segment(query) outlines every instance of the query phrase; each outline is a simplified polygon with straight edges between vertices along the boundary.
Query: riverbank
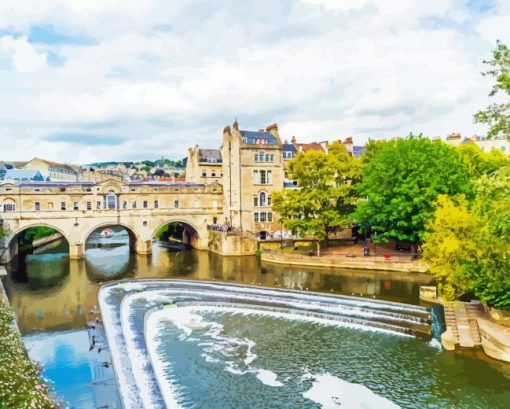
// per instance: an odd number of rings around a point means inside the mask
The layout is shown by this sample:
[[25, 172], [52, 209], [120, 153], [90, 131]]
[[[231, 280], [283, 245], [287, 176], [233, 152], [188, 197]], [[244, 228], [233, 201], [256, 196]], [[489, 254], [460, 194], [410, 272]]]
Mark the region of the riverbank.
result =
[[387, 258], [382, 256], [355, 257], [344, 255], [308, 256], [303, 254], [268, 252], [266, 251], [261, 254], [261, 260], [270, 263], [300, 266], [319, 267], [354, 269], [403, 272], [410, 273], [426, 273], [428, 269], [427, 264], [419, 260], [414, 260], [402, 257]]
[[9, 305], [4, 289], [3, 285], [0, 280], [0, 399], [0, 407], [4, 408], [30, 408], [55, 409], [59, 407], [53, 400], [50, 394], [47, 386], [40, 376], [41, 370], [28, 356], [15, 321], [13, 313]]

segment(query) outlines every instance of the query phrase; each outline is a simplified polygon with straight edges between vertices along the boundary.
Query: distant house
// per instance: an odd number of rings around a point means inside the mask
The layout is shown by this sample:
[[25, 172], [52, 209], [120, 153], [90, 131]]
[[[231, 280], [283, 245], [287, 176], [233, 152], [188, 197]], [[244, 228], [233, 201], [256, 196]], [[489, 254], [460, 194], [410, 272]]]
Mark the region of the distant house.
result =
[[45, 181], [45, 178], [39, 170], [23, 169], [7, 169], [1, 174], [0, 174], [2, 182], [14, 183], [19, 182], [37, 181], [40, 182]]
[[51, 181], [57, 181], [70, 182], [79, 181], [80, 167], [66, 164], [59, 163], [38, 158], [35, 158], [25, 164], [24, 169], [39, 170], [46, 180], [47, 177]]

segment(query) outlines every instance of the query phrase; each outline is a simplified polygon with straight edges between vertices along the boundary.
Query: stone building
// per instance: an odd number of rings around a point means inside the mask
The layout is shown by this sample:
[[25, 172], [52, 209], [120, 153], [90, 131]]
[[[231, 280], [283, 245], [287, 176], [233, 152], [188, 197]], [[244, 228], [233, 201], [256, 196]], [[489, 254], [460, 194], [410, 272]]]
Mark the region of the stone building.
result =
[[34, 158], [25, 164], [22, 168], [26, 169], [39, 170], [45, 179], [49, 177], [49, 180], [57, 182], [74, 182], [78, 181], [80, 172], [80, 167], [64, 164], [59, 163], [38, 158]]
[[[501, 150], [503, 153], [510, 154], [510, 139], [507, 137], [498, 137], [490, 139], [480, 136], [464, 137], [459, 133], [452, 133], [447, 136], [445, 142], [450, 145], [454, 146], [458, 146], [464, 143], [473, 142], [477, 144], [483, 152], [488, 152], [493, 149]], [[439, 137], [434, 139], [440, 139]]]

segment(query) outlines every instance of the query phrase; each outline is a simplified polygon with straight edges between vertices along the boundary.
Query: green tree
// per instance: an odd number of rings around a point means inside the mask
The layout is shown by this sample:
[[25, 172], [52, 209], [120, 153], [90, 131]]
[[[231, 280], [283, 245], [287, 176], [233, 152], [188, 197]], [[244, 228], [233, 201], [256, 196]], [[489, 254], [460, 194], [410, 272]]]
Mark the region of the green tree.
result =
[[510, 307], [510, 234], [510, 169], [504, 168], [490, 175], [483, 175], [475, 186], [476, 197], [471, 205], [464, 199], [457, 199], [440, 196], [437, 202], [434, 218], [428, 223], [423, 248], [424, 259], [429, 263], [429, 270], [436, 280], [444, 298], [448, 300], [454, 299], [456, 295], [471, 291], [481, 299], [486, 301], [489, 305], [499, 307]]
[[475, 142], [468, 142], [460, 145], [456, 148], [462, 159], [467, 169], [469, 176], [474, 180], [484, 175], [490, 174], [501, 168], [510, 164], [509, 157], [497, 149], [493, 149], [487, 153], [482, 151], [480, 147]]
[[377, 149], [371, 159], [362, 170], [362, 181], [359, 186], [360, 202], [355, 214], [355, 219], [363, 225], [369, 225], [378, 234], [373, 238], [378, 242], [387, 242], [391, 239], [406, 241], [417, 244], [422, 240], [426, 222], [434, 213], [434, 204], [439, 194], [455, 195], [461, 193], [470, 193], [471, 185], [464, 163], [455, 149], [439, 141], [432, 141], [421, 136], [415, 136], [411, 134], [408, 138], [389, 141]]
[[295, 190], [287, 189], [273, 196], [273, 208], [279, 215], [284, 225], [294, 233], [311, 233], [319, 240], [327, 239], [329, 233], [348, 226], [350, 222], [350, 216], [356, 204], [355, 185], [359, 179], [360, 161], [350, 155], [343, 144], [336, 142], [329, 147], [328, 153], [320, 151], [309, 151], [305, 153], [299, 153], [295, 159], [290, 162], [288, 172], [291, 179], [296, 180], [299, 188]]
[[501, 136], [506, 137], [510, 136], [510, 102], [508, 102], [508, 96], [510, 96], [510, 50], [508, 46], [498, 41], [496, 47], [493, 51], [491, 60], [482, 61], [490, 67], [488, 71], [482, 73], [483, 76], [489, 76], [495, 78], [496, 82], [489, 95], [492, 97], [501, 92], [505, 95], [506, 102], [499, 103], [495, 103], [487, 107], [486, 109], [475, 114], [475, 122], [487, 124], [490, 127], [486, 135], [490, 138]]

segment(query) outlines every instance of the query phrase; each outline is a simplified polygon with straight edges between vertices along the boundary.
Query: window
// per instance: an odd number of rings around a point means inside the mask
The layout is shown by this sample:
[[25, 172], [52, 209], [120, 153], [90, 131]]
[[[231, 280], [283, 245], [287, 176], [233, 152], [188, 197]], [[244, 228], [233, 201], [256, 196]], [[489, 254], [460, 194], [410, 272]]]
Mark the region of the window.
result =
[[160, 201], [156, 200], [154, 202], [154, 207], [155, 209], [159, 208], [159, 202]]
[[61, 210], [64, 211], [66, 210], [66, 202], [61, 202]]
[[107, 208], [110, 209], [116, 209], [117, 207], [117, 197], [114, 191], [110, 190], [107, 197]]
[[204, 169], [202, 172], [202, 177], [206, 177], [207, 175], [207, 173]]
[[174, 206], [175, 208], [179, 208], [179, 201], [177, 200], [174, 201]]
[[127, 201], [123, 201], [122, 206], [123, 209], [127, 209]]
[[65, 192], [66, 190], [66, 188], [62, 187], [61, 189], [60, 187], [60, 192]]
[[258, 205], [258, 197], [256, 196], [253, 197], [254, 207], [257, 207]]
[[36, 211], [40, 211], [40, 202], [35, 202], [34, 206], [35, 210]]
[[102, 202], [98, 201], [96, 203], [96, 209], [99, 210], [101, 209], [101, 203]]
[[35, 189], [35, 192], [40, 192], [40, 189]]
[[260, 222], [265, 222], [266, 220], [266, 212], [261, 212], [260, 215]]
[[49, 202], [48, 205], [48, 209], [52, 210], [54, 207], [54, 206], [53, 202]]
[[268, 195], [267, 200], [267, 205], [270, 206], [271, 206], [272, 202], [271, 195]]
[[258, 184], [259, 182], [259, 174], [258, 170], [253, 170], [252, 177], [253, 184]]
[[265, 184], [267, 183], [267, 179], [266, 172], [265, 170], [261, 170], [260, 173], [260, 178], [259, 183], [261, 184]]
[[273, 221], [273, 217], [272, 212], [268, 212], [267, 214], [267, 218], [268, 222], [272, 222]]
[[93, 210], [92, 209], [92, 203], [89, 201], [86, 202], [86, 207], [87, 211]]
[[134, 201], [132, 203], [132, 209], [136, 209], [137, 207], [137, 203], [138, 202]]
[[216, 172], [213, 170], [211, 173], [212, 178], [213, 177], [216, 177]]
[[504, 152], [506, 151], [506, 147], [505, 146], [501, 146], [501, 151]]
[[259, 204], [260, 202], [260, 206], [266, 206], [266, 194], [265, 192], [261, 192], [259, 198], [260, 196]]
[[86, 187], [86, 192], [91, 192], [91, 188], [89, 186], [87, 189]]
[[148, 208], [148, 201], [143, 201], [143, 207], [144, 209]]
[[79, 210], [79, 204], [78, 202], [74, 202], [73, 204], [73, 208], [75, 211]]
[[256, 212], [254, 214], [254, 222], [257, 223], [259, 222], [259, 214], [260, 213]]
[[11, 203], [5, 203], [3, 207], [4, 212], [14, 212], [15, 210], [15, 204]]

